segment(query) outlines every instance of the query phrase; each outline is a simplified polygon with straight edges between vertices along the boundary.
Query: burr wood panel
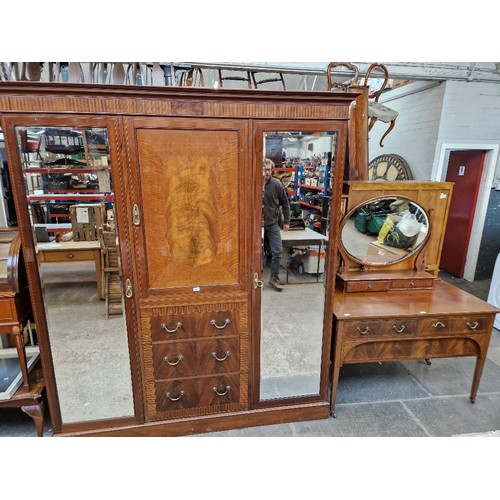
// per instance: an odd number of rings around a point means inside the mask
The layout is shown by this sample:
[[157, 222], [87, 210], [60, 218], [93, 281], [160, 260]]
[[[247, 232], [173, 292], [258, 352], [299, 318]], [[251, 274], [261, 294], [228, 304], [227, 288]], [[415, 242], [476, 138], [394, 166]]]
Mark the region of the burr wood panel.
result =
[[233, 257], [240, 255], [238, 208], [239, 183], [238, 177], [238, 134], [234, 130], [159, 130], [139, 129], [137, 133], [137, 144], [141, 177], [142, 197], [149, 287], [156, 289], [175, 287], [198, 287], [217, 284], [234, 284], [239, 282], [238, 260]]

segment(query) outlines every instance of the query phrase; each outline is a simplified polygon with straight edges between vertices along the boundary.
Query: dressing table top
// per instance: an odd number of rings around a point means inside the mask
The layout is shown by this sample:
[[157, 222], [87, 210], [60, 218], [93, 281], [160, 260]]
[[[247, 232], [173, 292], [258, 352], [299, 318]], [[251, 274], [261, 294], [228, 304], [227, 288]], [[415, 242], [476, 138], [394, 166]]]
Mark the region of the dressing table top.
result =
[[491, 313], [500, 312], [500, 310], [484, 301], [446, 282], [437, 279], [433, 290], [396, 291], [386, 292], [364, 292], [344, 293], [338, 290], [335, 292], [333, 312], [337, 320], [344, 320], [360, 318], [383, 318], [413, 316], [439, 315], [448, 314], [455, 315], [477, 313]]

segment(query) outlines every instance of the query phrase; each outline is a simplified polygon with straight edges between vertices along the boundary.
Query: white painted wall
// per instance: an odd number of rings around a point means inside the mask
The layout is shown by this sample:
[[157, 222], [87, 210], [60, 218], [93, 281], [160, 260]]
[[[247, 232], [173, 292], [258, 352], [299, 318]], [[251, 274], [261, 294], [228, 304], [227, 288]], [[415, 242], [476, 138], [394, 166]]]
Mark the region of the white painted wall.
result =
[[384, 140], [383, 147], [378, 146], [382, 136], [388, 128], [388, 124], [377, 121], [369, 134], [369, 161], [382, 154], [397, 154], [403, 157], [408, 163], [411, 169], [415, 180], [430, 180], [431, 176], [442, 115], [442, 110], [446, 84], [433, 84], [416, 82], [384, 94], [380, 100], [384, 105], [398, 111], [399, 115], [396, 120], [395, 127]]

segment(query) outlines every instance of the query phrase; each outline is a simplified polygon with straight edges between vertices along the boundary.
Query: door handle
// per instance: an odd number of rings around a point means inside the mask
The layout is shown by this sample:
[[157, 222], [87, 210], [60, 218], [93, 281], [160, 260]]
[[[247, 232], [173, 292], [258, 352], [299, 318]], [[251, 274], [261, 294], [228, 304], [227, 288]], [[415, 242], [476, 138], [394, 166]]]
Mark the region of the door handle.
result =
[[263, 282], [260, 280], [257, 272], [255, 272], [253, 277], [253, 281], [254, 289], [261, 288], [263, 287]]
[[130, 279], [127, 279], [125, 283], [125, 296], [128, 298], [132, 298], [133, 294], [133, 290], [132, 283]]

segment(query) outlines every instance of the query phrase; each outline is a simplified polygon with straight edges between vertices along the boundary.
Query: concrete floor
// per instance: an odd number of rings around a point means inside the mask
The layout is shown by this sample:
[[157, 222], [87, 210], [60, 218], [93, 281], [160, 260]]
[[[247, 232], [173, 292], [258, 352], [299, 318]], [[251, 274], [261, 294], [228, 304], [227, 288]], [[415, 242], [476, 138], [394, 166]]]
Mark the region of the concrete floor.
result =
[[[473, 435], [498, 436], [500, 429], [500, 331], [494, 329], [492, 335], [488, 356], [475, 404], [470, 403], [469, 394], [475, 358], [436, 359], [430, 366], [421, 361], [348, 365], [342, 369], [337, 397], [336, 418], [257, 427], [201, 434], [197, 437], [383, 437], [464, 436]], [[35, 430], [30, 418], [18, 409], [3, 409], [0, 413], [0, 437], [35, 436]], [[468, 282], [442, 273], [440, 277], [477, 296], [486, 300], [490, 285], [490, 281]], [[51, 436], [52, 432], [47, 412], [44, 435]], [[286, 285], [293, 288], [301, 285]]]

